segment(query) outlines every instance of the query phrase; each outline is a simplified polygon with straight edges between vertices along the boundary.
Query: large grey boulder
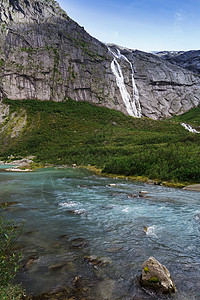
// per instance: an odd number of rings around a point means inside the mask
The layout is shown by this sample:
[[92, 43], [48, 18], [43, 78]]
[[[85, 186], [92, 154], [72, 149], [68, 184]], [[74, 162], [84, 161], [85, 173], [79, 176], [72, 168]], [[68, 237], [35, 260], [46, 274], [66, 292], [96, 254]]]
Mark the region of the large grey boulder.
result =
[[176, 289], [175, 285], [167, 268], [158, 261], [153, 257], [149, 257], [149, 259], [144, 262], [142, 266], [142, 277], [140, 282], [143, 287], [147, 287], [154, 290], [164, 293], [173, 293], [177, 290]]

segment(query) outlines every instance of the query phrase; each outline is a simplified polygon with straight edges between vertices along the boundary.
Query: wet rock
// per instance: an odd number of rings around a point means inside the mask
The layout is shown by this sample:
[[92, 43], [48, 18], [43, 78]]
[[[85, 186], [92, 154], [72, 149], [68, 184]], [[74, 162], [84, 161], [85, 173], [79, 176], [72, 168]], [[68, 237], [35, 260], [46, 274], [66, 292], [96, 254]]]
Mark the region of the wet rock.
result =
[[173, 293], [177, 290], [176, 289], [175, 285], [167, 268], [159, 262], [153, 257], [151, 257], [143, 263], [142, 268], [142, 276], [140, 282], [141, 285], [150, 289], [163, 293]]
[[200, 184], [192, 184], [194, 185], [189, 185], [183, 188], [185, 190], [196, 191], [200, 191]]
[[56, 263], [49, 266], [48, 269], [49, 271], [54, 272], [60, 271], [60, 270], [64, 268], [67, 264], [66, 262], [59, 262], [61, 263]]
[[24, 266], [25, 269], [28, 270], [32, 267], [32, 266], [39, 258], [39, 256], [31, 255], [33, 256], [28, 257], [28, 258], [25, 263]]
[[107, 252], [111, 253], [115, 253], [118, 252], [124, 248], [122, 247], [113, 247], [115, 248], [111, 248], [107, 249]]
[[143, 229], [146, 234], [148, 230], [148, 227], [144, 226], [144, 229]]
[[28, 231], [24, 233], [24, 234], [29, 236], [34, 234], [38, 232], [39, 231], [33, 230], [29, 231]]
[[15, 201], [9, 201], [11, 202], [6, 202], [0, 203], [0, 207], [6, 207], [4, 208], [11, 206], [19, 204], [19, 202]]
[[139, 197], [137, 195], [133, 194], [129, 194], [128, 193], [127, 198], [134, 198]]
[[86, 247], [88, 246], [87, 242], [85, 238], [76, 238], [71, 240], [70, 241], [71, 247], [75, 248], [79, 248]]
[[[112, 279], [108, 278], [105, 278], [98, 286], [97, 288], [98, 292], [98, 294], [101, 296], [98, 298], [103, 299], [114, 299], [112, 300], [116, 299], [113, 294], [116, 287], [114, 286], [116, 286], [116, 282]], [[120, 299], [119, 297], [118, 299]]]
[[69, 239], [69, 236], [65, 234], [58, 237], [60, 238], [58, 239], [67, 240]]
[[101, 208], [104, 210], [110, 210], [114, 208], [114, 206], [102, 206]]
[[149, 197], [146, 195], [149, 193], [146, 191], [140, 191], [139, 193], [139, 197], [145, 198]]
[[155, 180], [150, 180], [150, 179], [146, 181], [147, 184], [154, 185], [161, 185], [162, 182]]
[[85, 211], [80, 209], [81, 210], [67, 210], [68, 213], [71, 213], [77, 215], [87, 214]]
[[144, 194], [139, 194], [139, 197], [142, 198], [148, 198], [148, 196]]
[[88, 300], [87, 296], [89, 291], [86, 280], [80, 276], [77, 276], [72, 279], [70, 285], [60, 285], [54, 288], [52, 291], [35, 296], [31, 297], [32, 300], [43, 300], [47, 299], [52, 300]]
[[110, 258], [98, 258], [98, 257], [94, 255], [92, 256], [87, 256], [83, 257], [86, 259], [84, 260], [87, 260], [89, 264], [96, 268], [100, 266], [100, 267], [104, 267], [111, 263], [112, 262]]
[[89, 186], [87, 185], [79, 185], [80, 188], [89, 188]]
[[59, 249], [64, 245], [58, 242], [54, 242], [56, 243], [51, 243], [50, 245], [50, 249], [51, 248]]
[[196, 221], [200, 221], [200, 214], [196, 214], [195, 217]]
[[138, 193], [143, 194], [148, 194], [148, 192], [146, 191], [141, 191]]

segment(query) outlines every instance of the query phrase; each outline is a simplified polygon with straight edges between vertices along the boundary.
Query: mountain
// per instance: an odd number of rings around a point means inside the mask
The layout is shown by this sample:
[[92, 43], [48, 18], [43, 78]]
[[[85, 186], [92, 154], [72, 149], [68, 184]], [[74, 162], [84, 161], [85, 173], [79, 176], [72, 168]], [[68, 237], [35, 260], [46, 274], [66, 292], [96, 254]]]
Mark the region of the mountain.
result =
[[[159, 119], [181, 114], [200, 103], [200, 76], [194, 70], [190, 71], [182, 64], [177, 64], [161, 56], [136, 50], [132, 50], [114, 45], [106, 45], [91, 36], [62, 10], [56, 1], [52, 0], [0, 0], [0, 74], [1, 78], [0, 85], [0, 97], [1, 101], [5, 98], [16, 100], [28, 99], [33, 100], [43, 100], [64, 101], [70, 98], [76, 101], [85, 101], [116, 110], [135, 117], [145, 116], [154, 119]], [[0, 123], [8, 114], [8, 107], [1, 102], [0, 107]]]
[[185, 68], [197, 74], [200, 74], [200, 50], [191, 50], [189, 51], [176, 51], [178, 52], [173, 51], [169, 51], [157, 52], [156, 54], [160, 57], [161, 57], [170, 62], [177, 65]]

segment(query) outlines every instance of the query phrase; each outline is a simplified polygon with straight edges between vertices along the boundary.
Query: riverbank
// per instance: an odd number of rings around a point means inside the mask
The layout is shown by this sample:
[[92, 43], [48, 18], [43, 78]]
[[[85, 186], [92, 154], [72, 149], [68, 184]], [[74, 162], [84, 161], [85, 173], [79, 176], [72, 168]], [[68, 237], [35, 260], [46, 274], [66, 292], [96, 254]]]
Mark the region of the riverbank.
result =
[[0, 161], [0, 166], [3, 165], [10, 166], [7, 168], [5, 168], [5, 171], [14, 172], [31, 172], [38, 169], [46, 167], [53, 167], [53, 165], [47, 164], [41, 162], [37, 163], [34, 160], [34, 156], [30, 156], [20, 159], [14, 159], [12, 158], [7, 161]]
[[183, 189], [193, 191], [200, 191], [200, 184], [192, 184], [189, 182], [178, 182], [162, 181], [155, 179], [149, 179], [148, 177], [142, 176], [127, 176], [120, 174], [115, 174], [102, 172], [103, 169], [98, 167], [89, 165], [87, 166], [82, 165], [78, 166], [76, 164], [68, 165], [61, 165], [61, 166], [45, 163], [37, 163], [33, 162], [34, 156], [28, 156], [30, 157], [26, 157], [19, 160], [15, 160], [7, 162], [0, 161], [0, 165], [8, 165], [15, 166], [6, 169], [4, 170], [11, 172], [31, 172], [38, 169], [43, 168], [52, 167], [61, 169], [70, 167], [77, 168], [84, 168], [89, 170], [95, 173], [96, 175], [104, 177], [119, 179], [123, 179], [132, 181], [136, 181], [152, 185], [157, 185], [175, 188]]
[[199, 191], [200, 193], [200, 184], [195, 184], [193, 185], [189, 185], [183, 188], [185, 190], [195, 191]]
[[[94, 166], [81, 166], [79, 167], [85, 168], [94, 172], [95, 174], [100, 176], [114, 178], [118, 179], [123, 179], [127, 180], [136, 181], [152, 185], [157, 185], [169, 187], [183, 189], [181, 188], [187, 189], [187, 187], [190, 187], [190, 191], [193, 188], [191, 187], [196, 186], [196, 189], [193, 190], [198, 191], [200, 191], [200, 184], [198, 184], [192, 185], [187, 182], [183, 183], [184, 182], [173, 182], [154, 180], [147, 178], [149, 177], [141, 176], [127, 176], [119, 174], [114, 174], [106, 173], [102, 172], [102, 169]], [[197, 188], [199, 185], [199, 189]]]

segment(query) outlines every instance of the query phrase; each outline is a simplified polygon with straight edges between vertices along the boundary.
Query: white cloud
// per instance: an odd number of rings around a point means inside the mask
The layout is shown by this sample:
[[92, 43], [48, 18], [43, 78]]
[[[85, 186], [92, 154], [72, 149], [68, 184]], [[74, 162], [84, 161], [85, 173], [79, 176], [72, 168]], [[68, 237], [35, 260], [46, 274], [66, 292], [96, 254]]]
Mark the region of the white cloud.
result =
[[176, 12], [174, 16], [174, 18], [173, 29], [175, 33], [182, 33], [183, 31], [185, 17], [185, 13], [182, 11], [180, 10]]

